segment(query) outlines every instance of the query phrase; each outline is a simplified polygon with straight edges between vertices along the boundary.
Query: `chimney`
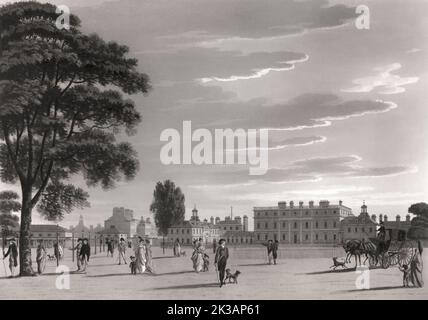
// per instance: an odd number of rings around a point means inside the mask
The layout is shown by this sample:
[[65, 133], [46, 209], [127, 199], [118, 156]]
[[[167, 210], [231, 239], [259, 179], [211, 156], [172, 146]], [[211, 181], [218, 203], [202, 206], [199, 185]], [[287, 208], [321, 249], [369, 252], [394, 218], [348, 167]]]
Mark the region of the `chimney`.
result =
[[397, 215], [396, 218], [396, 222], [400, 222], [401, 218], [400, 215]]
[[375, 214], [372, 214], [371, 219], [375, 222], [376, 222], [376, 218], [377, 218]]
[[342, 202], [343, 204], [342, 200], [339, 200], [339, 205], [342, 206]]
[[410, 218], [410, 214], [407, 214], [406, 217], [406, 222], [410, 222], [411, 221]]
[[314, 206], [314, 201], [310, 200], [312, 201], [309, 201], [309, 208], [313, 208]]
[[294, 201], [290, 201], [290, 208], [294, 208]]
[[381, 214], [379, 214], [379, 223], [383, 222], [383, 215]]
[[388, 218], [386, 214], [384, 216], [384, 222], [387, 222], [388, 220]]
[[303, 208], [303, 206], [304, 202], [302, 201], [300, 201], [299, 204], [299, 208]]
[[280, 201], [282, 202], [278, 202], [278, 205], [279, 209], [285, 209], [286, 207], [286, 201]]
[[216, 217], [215, 220], [215, 224], [218, 224], [220, 222], [220, 218], [218, 217]]
[[214, 224], [215, 220], [214, 222], [214, 218], [212, 215], [210, 218], [210, 223], [213, 224]]

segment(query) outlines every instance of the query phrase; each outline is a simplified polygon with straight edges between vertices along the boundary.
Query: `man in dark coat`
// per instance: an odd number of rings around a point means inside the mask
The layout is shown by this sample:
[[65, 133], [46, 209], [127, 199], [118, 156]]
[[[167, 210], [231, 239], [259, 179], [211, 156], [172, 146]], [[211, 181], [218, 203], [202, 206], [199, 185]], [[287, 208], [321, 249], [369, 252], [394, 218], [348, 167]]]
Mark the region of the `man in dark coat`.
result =
[[275, 266], [277, 263], [277, 254], [279, 246], [279, 242], [280, 241], [276, 240], [275, 241], [273, 244], [272, 249], [272, 253], [273, 259]]
[[89, 243], [87, 238], [85, 238], [84, 240], [83, 238], [83, 243], [81, 248], [80, 251], [80, 255], [82, 267], [81, 271], [84, 272], [86, 271], [86, 267], [87, 267], [90, 256], [90, 248]]
[[9, 277], [13, 277], [15, 268], [18, 266], [18, 249], [15, 240], [15, 238], [11, 238], [10, 240], [9, 238], [9, 245], [8, 249], [6, 253], [3, 252], [3, 257], [4, 259], [9, 256], [9, 268], [11, 272], [11, 276]]
[[225, 239], [220, 239], [219, 243], [219, 247], [217, 248], [215, 257], [215, 261], [214, 263], [219, 273], [220, 287], [222, 287], [224, 283], [225, 273], [227, 262], [229, 256], [229, 252], [227, 247], [225, 245], [226, 242]]

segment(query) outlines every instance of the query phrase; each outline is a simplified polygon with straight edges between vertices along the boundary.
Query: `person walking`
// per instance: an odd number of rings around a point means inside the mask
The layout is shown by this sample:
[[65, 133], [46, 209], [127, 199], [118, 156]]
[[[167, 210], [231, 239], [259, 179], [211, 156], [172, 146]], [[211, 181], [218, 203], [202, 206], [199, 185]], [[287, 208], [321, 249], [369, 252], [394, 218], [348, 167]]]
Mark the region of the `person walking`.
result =
[[217, 248], [217, 243], [216, 239], [213, 239], [213, 252], [215, 255]]
[[268, 264], [270, 265], [272, 264], [273, 256], [274, 245], [272, 240], [269, 240], [267, 244], [262, 244], [267, 247]]
[[137, 271], [140, 273], [144, 273], [146, 269], [146, 247], [144, 239], [140, 237], [138, 237], [138, 242], [136, 246], [135, 252], [136, 264]]
[[410, 264], [410, 270], [409, 279], [411, 283], [412, 283], [414, 287], [418, 287], [420, 288], [424, 286], [423, 275], [423, 260], [422, 256], [423, 252], [423, 248], [422, 244], [420, 240], [418, 240], [418, 247], [414, 249], [413, 257], [412, 258]]
[[106, 240], [107, 248], [107, 257], [108, 257], [110, 253], [111, 257], [113, 257], [113, 247], [112, 240], [108, 239]]
[[77, 243], [75, 247], [70, 250], [76, 250], [76, 256], [77, 268], [76, 272], [79, 272], [81, 269], [82, 262], [80, 254], [83, 243], [83, 239], [82, 238], [78, 238], [77, 241]]
[[120, 241], [118, 247], [119, 259], [119, 263], [117, 264], [121, 265], [121, 260], [123, 260], [124, 264], [127, 264], [125, 257], [126, 249], [127, 245], [124, 239], [125, 238], [120, 238]]
[[224, 283], [225, 273], [228, 257], [229, 259], [229, 253], [228, 248], [224, 245], [226, 244], [226, 240], [224, 239], [220, 239], [219, 244], [219, 246], [216, 251], [214, 265], [215, 263], [216, 270], [218, 270], [219, 274], [220, 287], [222, 287]]
[[145, 240], [146, 248], [146, 271], [150, 273], [154, 273], [154, 269], [152, 255], [152, 251], [150, 241], [151, 240], [147, 239]]
[[277, 257], [279, 246], [279, 241], [277, 240], [275, 240], [274, 244], [273, 242], [272, 253], [273, 261], [276, 266], [277, 263]]
[[42, 240], [40, 240], [38, 246], [36, 250], [36, 258], [38, 274], [42, 274], [44, 271], [46, 264], [46, 259], [47, 253]]
[[87, 238], [85, 238], [84, 237], [83, 242], [80, 252], [80, 257], [82, 266], [81, 271], [82, 272], [86, 272], [86, 270], [90, 257], [90, 246]]
[[173, 253], [175, 257], [180, 257], [181, 255], [181, 247], [179, 239], [177, 238], [174, 243], [173, 249]]
[[9, 245], [8, 249], [6, 253], [3, 252], [3, 259], [4, 259], [9, 256], [9, 268], [11, 272], [11, 276], [9, 277], [14, 277], [14, 273], [15, 269], [18, 265], [18, 249], [15, 240], [15, 238], [11, 238], [7, 241], [9, 241]]

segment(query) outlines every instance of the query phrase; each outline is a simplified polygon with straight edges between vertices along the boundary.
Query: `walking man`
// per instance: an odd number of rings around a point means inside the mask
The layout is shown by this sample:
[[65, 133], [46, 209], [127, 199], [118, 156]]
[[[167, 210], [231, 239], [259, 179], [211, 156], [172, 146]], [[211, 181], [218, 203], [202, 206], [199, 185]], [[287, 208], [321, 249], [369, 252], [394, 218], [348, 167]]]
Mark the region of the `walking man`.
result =
[[220, 287], [222, 287], [224, 283], [225, 272], [228, 258], [229, 257], [229, 253], [228, 249], [225, 245], [226, 242], [225, 239], [220, 239], [219, 243], [219, 247], [217, 248], [215, 257], [215, 261], [214, 263], [219, 273]]
[[80, 252], [80, 257], [82, 265], [82, 269], [81, 270], [82, 272], [86, 272], [86, 270], [90, 256], [90, 248], [87, 237], [84, 240], [83, 238], [83, 243]]
[[6, 254], [3, 252], [3, 257], [4, 259], [9, 256], [9, 268], [11, 272], [11, 276], [9, 277], [14, 277], [14, 271], [15, 269], [18, 265], [18, 259], [17, 261], [18, 255], [18, 251], [17, 246], [15, 240], [15, 238], [10, 238], [9, 241], [9, 246], [7, 251]]
[[124, 264], [127, 264], [125, 257], [125, 254], [127, 245], [124, 239], [125, 238], [120, 238], [120, 241], [118, 247], [119, 259], [119, 263], [117, 264], [121, 265], [121, 261], [123, 258]]
[[80, 254], [83, 243], [83, 242], [82, 238], [78, 238], [77, 241], [77, 245], [73, 248], [70, 250], [75, 250], [76, 252], [77, 269], [76, 272], [79, 272], [81, 269], [81, 258]]
[[272, 252], [273, 259], [275, 266], [277, 263], [277, 255], [279, 247], [279, 241], [277, 240], [276, 239], [273, 245]]

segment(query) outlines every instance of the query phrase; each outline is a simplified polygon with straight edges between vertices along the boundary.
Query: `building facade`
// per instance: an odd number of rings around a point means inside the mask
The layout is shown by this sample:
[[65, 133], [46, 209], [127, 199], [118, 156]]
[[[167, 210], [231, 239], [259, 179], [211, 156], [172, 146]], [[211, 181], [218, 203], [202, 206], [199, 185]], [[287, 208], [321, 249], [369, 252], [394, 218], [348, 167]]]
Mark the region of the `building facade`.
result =
[[179, 224], [176, 224], [168, 228], [167, 240], [169, 244], [173, 244], [176, 239], [178, 239], [182, 245], [191, 245], [193, 241], [202, 238], [204, 243], [207, 245], [213, 244], [213, 241], [217, 241], [221, 238], [222, 233], [219, 227], [206, 220], [200, 221], [196, 207], [192, 211], [192, 215], [190, 219]]
[[109, 219], [105, 220], [104, 225], [104, 230], [107, 232], [113, 227], [117, 229], [120, 234], [124, 234], [128, 237], [133, 237], [137, 234], [137, 230], [138, 220], [134, 218], [132, 210], [121, 207], [114, 207], [113, 210], [113, 215]]
[[158, 232], [156, 227], [154, 223], [153, 224], [151, 220], [148, 216], [145, 220], [142, 216], [137, 226], [137, 235], [143, 237], [154, 238], [158, 237]]
[[72, 241], [72, 234], [65, 229], [59, 226], [55, 225], [50, 225], [46, 224], [46, 225], [41, 224], [39, 225], [31, 225], [30, 227], [31, 239], [30, 244], [31, 242], [31, 247], [36, 248], [41, 241], [46, 248], [53, 248], [54, 243], [58, 241], [63, 248], [71, 247]]
[[277, 206], [269, 207], [254, 207], [254, 230], [256, 242], [264, 242], [270, 239], [277, 240], [281, 243], [294, 244], [333, 244], [339, 242], [340, 222], [341, 219], [352, 215], [352, 209], [343, 205], [342, 201], [334, 205], [326, 200], [322, 200], [318, 205], [314, 205], [314, 201], [310, 201], [306, 207], [301, 200], [297, 206], [291, 200], [288, 206], [285, 201], [279, 202]]
[[376, 215], [370, 216], [367, 210], [367, 206], [363, 203], [360, 214], [357, 216], [353, 216], [345, 217], [341, 222], [341, 238], [344, 241], [354, 239], [366, 239], [375, 238], [377, 233]]

